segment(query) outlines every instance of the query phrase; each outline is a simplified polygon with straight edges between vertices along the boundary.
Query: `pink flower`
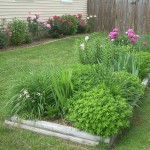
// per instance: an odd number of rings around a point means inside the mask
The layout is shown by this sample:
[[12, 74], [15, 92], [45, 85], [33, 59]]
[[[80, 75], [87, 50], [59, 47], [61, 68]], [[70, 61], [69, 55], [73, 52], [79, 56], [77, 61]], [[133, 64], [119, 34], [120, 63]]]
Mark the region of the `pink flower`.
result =
[[73, 24], [72, 21], [69, 21], [68, 24], [71, 25]]
[[11, 37], [12, 36], [12, 32], [8, 32], [8, 36]]
[[133, 38], [134, 34], [135, 33], [129, 32], [128, 35], [129, 38]]
[[66, 19], [62, 19], [61, 21], [62, 23], [66, 22]]
[[143, 43], [144, 46], [147, 46], [147, 42], [145, 40]]
[[133, 33], [134, 35], [134, 30], [132, 29], [128, 29], [127, 33], [128, 31], [128, 35], [129, 33]]
[[31, 17], [32, 20], [36, 19], [36, 16], [34, 15], [32, 16]]
[[44, 20], [41, 19], [37, 19], [37, 22], [40, 23], [44, 23]]
[[48, 24], [45, 26], [50, 29], [52, 27], [50, 26], [52, 25]]
[[130, 44], [135, 44], [136, 42], [135, 38], [131, 38], [130, 42], [132, 43]]
[[119, 29], [115, 28], [114, 27], [113, 32], [118, 32], [118, 30]]
[[140, 36], [139, 35], [135, 35], [132, 37], [136, 39], [136, 40], [140, 38]]

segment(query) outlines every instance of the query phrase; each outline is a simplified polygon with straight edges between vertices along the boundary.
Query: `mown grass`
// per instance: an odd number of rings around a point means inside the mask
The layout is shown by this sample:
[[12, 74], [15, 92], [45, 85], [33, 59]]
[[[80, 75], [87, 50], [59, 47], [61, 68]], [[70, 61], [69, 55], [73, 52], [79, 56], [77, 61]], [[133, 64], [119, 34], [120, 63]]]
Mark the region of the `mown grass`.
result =
[[[22, 79], [28, 74], [33, 72], [40, 73], [43, 69], [50, 68], [51, 65], [54, 65], [55, 67], [66, 66], [79, 63], [78, 58], [78, 52], [74, 48], [76, 38], [72, 38], [52, 43], [41, 45], [36, 47], [28, 48], [23, 48], [12, 51], [0, 52], [0, 112], [0, 150], [30, 150], [28, 149], [37, 150], [88, 150], [101, 149], [101, 147], [94, 148], [73, 143], [59, 139], [40, 135], [23, 130], [19, 129], [15, 129], [4, 125], [4, 120], [7, 116], [7, 108], [5, 108], [5, 103], [9, 98], [9, 93], [14, 85]], [[143, 104], [140, 104], [140, 108], [136, 112], [137, 121], [133, 122], [131, 127], [122, 138], [118, 145], [114, 148], [117, 150], [140, 150], [146, 149], [146, 150], [150, 149], [150, 125], [149, 127], [150, 121], [150, 90], [147, 90], [145, 96], [142, 100]]]

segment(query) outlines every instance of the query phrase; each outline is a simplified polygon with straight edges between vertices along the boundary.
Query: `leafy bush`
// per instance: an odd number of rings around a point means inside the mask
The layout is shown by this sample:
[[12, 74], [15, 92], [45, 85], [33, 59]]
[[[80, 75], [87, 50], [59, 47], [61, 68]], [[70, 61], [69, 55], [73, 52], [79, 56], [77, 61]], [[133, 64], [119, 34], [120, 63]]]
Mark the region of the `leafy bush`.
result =
[[13, 20], [9, 25], [11, 33], [12, 31], [12, 35], [11, 39], [10, 39], [12, 44], [15, 45], [19, 45], [24, 43], [25, 41], [26, 34], [27, 30], [27, 23], [25, 21], [17, 19], [16, 17], [14, 20], [13, 18]]
[[137, 56], [139, 64], [139, 69], [140, 67], [139, 71], [139, 75], [141, 79], [142, 79], [148, 75], [149, 72], [150, 74], [150, 53], [148, 52], [140, 52], [136, 54], [138, 55]]
[[94, 15], [95, 16], [89, 15], [91, 16], [87, 16], [87, 32], [91, 33], [94, 32], [95, 26], [95, 18], [98, 16]]
[[141, 85], [141, 80], [137, 77], [136, 77], [129, 73], [125, 72], [114, 72], [113, 76], [112, 77], [112, 81], [109, 81], [111, 82], [105, 85], [110, 89], [111, 93], [115, 96], [119, 95], [124, 98], [129, 102], [132, 104], [133, 102], [134, 101], [138, 99], [144, 92], [144, 88], [142, 84]]
[[74, 69], [73, 74], [72, 82], [73, 82], [75, 92], [76, 91], [82, 91], [87, 92], [91, 89], [98, 85], [103, 84], [107, 86], [113, 96], [120, 96], [124, 98], [129, 102], [132, 104], [137, 98], [143, 94], [143, 87], [139, 78], [129, 73], [125, 72], [113, 72], [113, 69], [109, 68], [106, 67], [100, 64], [96, 65], [91, 65], [93, 66], [84, 65], [80, 67], [77, 68], [79, 69]]
[[51, 28], [49, 31], [50, 36], [53, 38], [59, 38], [63, 36], [61, 25], [61, 21], [60, 16], [53, 16], [53, 19], [49, 19], [48, 22], [49, 24], [50, 22]]
[[48, 36], [48, 32], [51, 28], [50, 24], [45, 23], [44, 20], [40, 19], [40, 18], [39, 14], [34, 14], [36, 15], [29, 15], [29, 17], [27, 18], [29, 30], [32, 34], [33, 39], [38, 40], [40, 39]]
[[130, 39], [125, 35], [121, 35], [117, 37], [113, 42], [115, 45], [119, 45], [120, 47], [120, 45], [124, 46], [125, 44], [125, 46], [130, 45]]
[[78, 23], [77, 33], [85, 33], [87, 29], [87, 26], [84, 20], [79, 20]]
[[27, 32], [25, 36], [25, 44], [29, 44], [32, 43], [33, 39], [32, 40], [32, 36], [30, 32]]
[[74, 35], [77, 31], [77, 21], [75, 17], [76, 16], [67, 15], [63, 15], [61, 18], [61, 28], [64, 35]]
[[12, 36], [12, 31], [11, 33], [8, 29], [0, 28], [0, 49], [5, 48], [8, 46], [10, 37]]
[[114, 97], [111, 95], [109, 90], [104, 86], [99, 86], [90, 90], [90, 91], [77, 94], [74, 98], [70, 100], [69, 110], [67, 118], [70, 122], [71, 121], [74, 126], [80, 129], [88, 132], [92, 134], [100, 135], [106, 137], [108, 137], [119, 133], [119, 131], [123, 128], [128, 127], [129, 123], [129, 119], [132, 115], [132, 108], [124, 99], [119, 96]]

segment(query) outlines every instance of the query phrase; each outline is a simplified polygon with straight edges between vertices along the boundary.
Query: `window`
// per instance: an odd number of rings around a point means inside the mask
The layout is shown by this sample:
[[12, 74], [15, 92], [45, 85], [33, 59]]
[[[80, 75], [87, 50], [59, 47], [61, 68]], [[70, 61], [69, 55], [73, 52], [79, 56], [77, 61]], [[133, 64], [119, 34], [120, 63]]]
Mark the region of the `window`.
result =
[[61, 2], [65, 2], [72, 3], [74, 1], [72, 0], [61, 0]]

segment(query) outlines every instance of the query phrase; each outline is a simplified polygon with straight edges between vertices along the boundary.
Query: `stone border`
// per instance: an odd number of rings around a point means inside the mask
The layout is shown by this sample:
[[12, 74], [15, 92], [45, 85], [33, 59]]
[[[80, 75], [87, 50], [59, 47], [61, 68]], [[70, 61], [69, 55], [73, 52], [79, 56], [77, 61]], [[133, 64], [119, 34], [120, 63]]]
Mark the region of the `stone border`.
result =
[[[41, 134], [42, 134], [46, 135], [60, 138], [83, 144], [87, 145], [94, 146], [98, 145], [100, 141], [105, 143], [111, 146], [117, 138], [117, 135], [108, 138], [104, 138], [100, 136], [96, 136], [83, 131], [80, 131], [79, 129], [72, 127], [58, 124], [50, 122], [43, 121], [39, 121], [25, 120], [19, 118], [15, 116], [14, 116], [5, 120], [5, 124], [10, 125], [10, 126], [24, 129]], [[149, 79], [150, 78], [145, 78], [142, 82], [142, 83], [145, 87], [148, 85]], [[133, 104], [136, 104], [137, 100], [136, 102]]]

